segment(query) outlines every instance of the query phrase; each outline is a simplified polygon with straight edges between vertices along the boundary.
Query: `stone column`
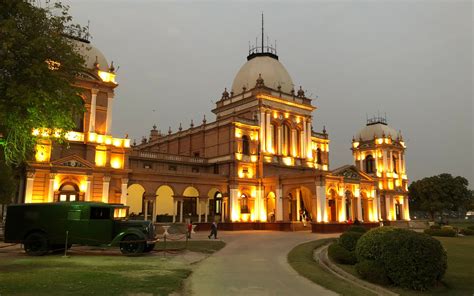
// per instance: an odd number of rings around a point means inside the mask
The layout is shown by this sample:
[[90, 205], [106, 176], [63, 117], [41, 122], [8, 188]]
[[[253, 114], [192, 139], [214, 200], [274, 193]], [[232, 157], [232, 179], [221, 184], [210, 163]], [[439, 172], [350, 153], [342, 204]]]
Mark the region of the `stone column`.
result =
[[378, 220], [381, 221], [383, 220], [382, 216], [382, 212], [380, 196], [376, 196], [377, 207], [378, 215]]
[[363, 221], [362, 212], [362, 203], [360, 195], [357, 198], [356, 196], [357, 200], [357, 219], [362, 222]]
[[207, 198], [205, 202], [205, 220], [206, 224], [208, 222], [209, 208], [209, 198]]
[[91, 184], [92, 182], [92, 178], [91, 176], [87, 176], [86, 187], [85, 197], [85, 201], [91, 201], [92, 193], [92, 188]]
[[231, 221], [233, 222], [241, 220], [240, 219], [240, 206], [238, 200], [239, 196], [238, 195], [238, 189], [236, 188], [232, 189], [230, 189], [230, 199], [229, 204]]
[[291, 129], [291, 147], [289, 147], [289, 155], [293, 156], [291, 157], [296, 157], [297, 155], [297, 144], [296, 146], [297, 140], [297, 134], [295, 129]]
[[198, 223], [202, 222], [201, 221], [201, 208], [200, 199], [198, 196], [196, 199], [197, 214], [198, 216]]
[[108, 92], [108, 99], [107, 108], [107, 112], [106, 117], [107, 115], [106, 124], [106, 134], [110, 135], [111, 134], [112, 124], [112, 117], [113, 99], [114, 95], [112, 92]]
[[283, 204], [282, 189], [281, 185], [278, 185], [278, 186], [275, 193], [276, 195], [275, 199], [276, 205], [275, 221], [283, 221]]
[[261, 111], [260, 114], [260, 147], [262, 152], [265, 152], [266, 150], [266, 132], [268, 133], [270, 131], [266, 131], [265, 117], [266, 118], [264, 111]]
[[91, 92], [91, 104], [90, 117], [89, 128], [89, 132], [95, 132], [96, 114], [96, 101], [97, 97], [98, 89], [92, 89]]
[[388, 196], [385, 197], [386, 214], [386, 220], [392, 220], [391, 213], [391, 198]]
[[404, 220], [410, 221], [411, 220], [409, 212], [409, 200], [407, 196], [405, 196], [404, 199], [403, 209], [404, 215]]
[[183, 199], [181, 199], [180, 202], [180, 220], [179, 218], [180, 223], [183, 223]]
[[342, 211], [342, 215], [338, 216], [340, 217], [339, 222], [343, 222], [347, 220], [346, 213], [346, 197], [344, 193], [341, 197], [341, 205], [340, 210]]
[[318, 186], [320, 185], [316, 186], [317, 198], [317, 211], [318, 209], [317, 218], [317, 222], [323, 222], [327, 221], [326, 204], [326, 197], [325, 186]]
[[311, 132], [311, 120], [308, 120], [306, 124], [307, 124], [306, 133], [307, 131], [306, 141], [307, 139], [306, 148], [307, 146], [306, 150], [307, 152], [311, 152], [312, 147]]
[[401, 178], [403, 173], [402, 170], [402, 162], [401, 153], [402, 152], [398, 151], [398, 155], [397, 170], [400, 178]]
[[271, 138], [274, 136], [270, 133], [271, 128], [270, 125], [271, 118], [270, 120], [270, 113], [266, 112], [266, 147], [267, 147], [266, 151], [268, 152], [272, 151], [272, 141], [275, 140]]
[[307, 139], [307, 131], [306, 120], [304, 117], [302, 121], [303, 129], [301, 136], [301, 149], [300, 154], [301, 152], [301, 157], [305, 159], [307, 158], [307, 154], [306, 152], [307, 146], [306, 148], [308, 141], [307, 143], [306, 137]]
[[281, 155], [282, 153], [282, 127], [280, 126], [277, 127], [278, 140], [277, 145], [276, 144], [277, 148], [276, 154], [277, 154]]
[[109, 199], [109, 189], [111, 177], [109, 176], [104, 176], [103, 179], [103, 183], [102, 198], [102, 202], [107, 203], [108, 203]]
[[122, 179], [121, 190], [121, 194], [120, 203], [125, 205], [127, 202], [128, 183], [128, 179], [124, 178]]
[[300, 212], [301, 205], [300, 202], [300, 192], [299, 187], [296, 192], [296, 215], [297, 219], [295, 220], [300, 221], [301, 221]]
[[177, 203], [178, 203], [177, 199], [173, 198], [173, 218], [172, 223], [176, 223], [177, 207]]
[[144, 219], [145, 221], [148, 220], [148, 200], [146, 199], [144, 199]]
[[388, 164], [389, 170], [390, 172], [394, 172], [393, 159], [393, 151], [391, 150], [389, 151]]
[[52, 173], [50, 173], [49, 178], [48, 193], [48, 197], [47, 202], [53, 202], [54, 200], [54, 182], [56, 174]]
[[153, 224], [154, 223], [155, 223], [156, 218], [157, 214], [157, 209], [156, 196], [155, 198], [152, 202], [153, 207], [151, 220]]
[[387, 151], [385, 150], [383, 150], [383, 171], [386, 172], [388, 171], [387, 162]]
[[27, 172], [27, 177], [25, 193], [25, 203], [32, 203], [34, 179], [35, 179], [35, 173], [33, 172]]

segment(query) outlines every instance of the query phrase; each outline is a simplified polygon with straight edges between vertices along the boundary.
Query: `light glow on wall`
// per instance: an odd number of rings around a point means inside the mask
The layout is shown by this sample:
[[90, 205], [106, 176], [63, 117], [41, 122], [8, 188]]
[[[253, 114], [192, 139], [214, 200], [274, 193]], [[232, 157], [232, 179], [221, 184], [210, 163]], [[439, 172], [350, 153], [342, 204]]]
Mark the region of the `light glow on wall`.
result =
[[293, 158], [291, 157], [283, 157], [282, 160], [283, 163], [288, 166], [293, 166]]
[[96, 166], [103, 167], [106, 165], [107, 155], [106, 147], [104, 146], [98, 146], [96, 147], [95, 162]]
[[80, 182], [80, 186], [79, 187], [81, 192], [86, 192], [87, 188], [87, 181], [84, 180]]
[[119, 169], [123, 168], [123, 155], [121, 154], [112, 154], [110, 164], [112, 168]]
[[251, 162], [257, 162], [258, 158], [257, 155], [252, 155], [250, 156]]
[[102, 71], [99, 70], [98, 73], [99, 77], [105, 82], [110, 82], [116, 84], [115, 77], [117, 76], [113, 73]]
[[235, 128], [235, 137], [237, 138], [241, 138], [242, 136], [242, 130], [238, 128]]
[[353, 142], [353, 148], [357, 148], [359, 146], [359, 142]]
[[50, 142], [46, 141], [39, 141], [37, 145], [36, 143], [35, 149], [36, 151], [35, 156], [35, 160], [38, 162], [49, 162], [51, 154], [51, 146]]

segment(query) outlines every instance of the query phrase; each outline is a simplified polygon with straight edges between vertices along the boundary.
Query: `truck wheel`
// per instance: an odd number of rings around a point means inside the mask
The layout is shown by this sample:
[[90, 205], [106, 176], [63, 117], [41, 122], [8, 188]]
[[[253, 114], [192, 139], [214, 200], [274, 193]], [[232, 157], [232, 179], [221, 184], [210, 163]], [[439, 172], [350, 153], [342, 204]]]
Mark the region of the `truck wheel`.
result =
[[[120, 244], [120, 249], [123, 255], [134, 255], [143, 253], [145, 248], [145, 244], [144, 239], [134, 234], [130, 234], [125, 236], [122, 240]], [[139, 242], [142, 241], [144, 242]]]
[[29, 255], [36, 256], [40, 256], [45, 255], [48, 251], [49, 250], [48, 245], [48, 240], [46, 234], [42, 232], [33, 232], [27, 236], [23, 244], [24, 244], [24, 248], [25, 252]]
[[154, 248], [155, 246], [154, 242], [153, 244], [147, 244], [145, 247], [144, 252], [147, 253], [151, 252]]

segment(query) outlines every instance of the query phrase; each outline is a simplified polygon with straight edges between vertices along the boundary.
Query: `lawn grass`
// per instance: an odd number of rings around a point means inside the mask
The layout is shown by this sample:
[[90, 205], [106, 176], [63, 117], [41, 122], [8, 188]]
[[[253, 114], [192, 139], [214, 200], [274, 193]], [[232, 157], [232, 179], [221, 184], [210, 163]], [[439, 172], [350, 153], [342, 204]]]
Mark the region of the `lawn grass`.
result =
[[343, 280], [336, 277], [327, 271], [313, 260], [313, 250], [335, 239], [324, 239], [301, 244], [291, 250], [287, 258], [289, 263], [298, 273], [319, 285], [343, 295], [376, 295], [375, 293], [371, 293], [368, 291]]
[[[129, 257], [117, 255], [73, 255], [68, 258], [64, 258], [60, 255], [49, 255], [41, 257], [0, 257], [0, 295], [141, 295], [167, 295], [181, 289], [183, 282], [191, 273], [191, 265], [185, 260], [181, 260], [180, 253], [172, 256], [148, 255], [137, 257]], [[222, 248], [226, 244], [220, 241], [188, 241], [188, 251], [199, 252], [209, 254]], [[179, 249], [183, 246], [180, 242], [167, 242]]]
[[190, 240], [186, 243], [185, 241], [167, 241], [165, 246], [165, 242], [163, 241], [158, 242], [155, 247], [155, 250], [162, 250], [166, 249], [171, 250], [179, 250], [186, 249], [193, 252], [197, 252], [209, 254], [213, 253], [223, 248], [226, 244], [222, 241], [215, 240], [203, 241], [196, 241]]
[[[433, 288], [428, 291], [422, 292], [409, 290], [396, 287], [387, 287], [391, 290], [403, 296], [430, 295], [474, 295], [474, 273], [472, 272], [474, 264], [474, 236], [468, 236], [464, 237], [434, 237], [440, 241], [448, 253], [448, 269], [442, 281], [442, 285]], [[337, 264], [345, 271], [358, 277], [357, 273], [354, 266]]]

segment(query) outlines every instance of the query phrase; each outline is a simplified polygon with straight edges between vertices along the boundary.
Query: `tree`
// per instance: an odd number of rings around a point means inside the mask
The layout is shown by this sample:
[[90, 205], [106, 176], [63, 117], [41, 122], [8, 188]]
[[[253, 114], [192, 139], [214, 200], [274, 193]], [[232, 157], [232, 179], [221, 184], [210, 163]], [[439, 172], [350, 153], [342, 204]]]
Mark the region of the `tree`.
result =
[[427, 211], [433, 220], [436, 214], [445, 210], [451, 210], [468, 209], [472, 201], [472, 194], [468, 187], [468, 180], [460, 176], [454, 177], [450, 174], [440, 174], [440, 175], [429, 177], [413, 182], [409, 187], [410, 207], [415, 210]]
[[84, 112], [79, 89], [74, 86], [75, 77], [82, 69], [85, 59], [75, 50], [73, 41], [65, 36], [72, 35], [82, 37], [86, 34], [86, 28], [71, 23], [72, 19], [68, 12], [69, 7], [58, 3], [44, 7], [40, 7], [26, 1], [14, 0], [0, 1], [0, 132], [3, 136], [0, 146], [0, 153], [6, 164], [12, 166], [19, 166], [33, 154], [36, 138], [32, 134], [33, 128], [46, 128], [60, 132], [59, 141], [65, 133], [75, 127], [74, 118]]

